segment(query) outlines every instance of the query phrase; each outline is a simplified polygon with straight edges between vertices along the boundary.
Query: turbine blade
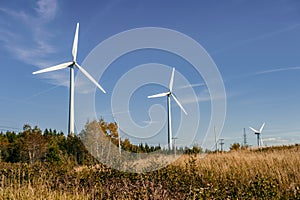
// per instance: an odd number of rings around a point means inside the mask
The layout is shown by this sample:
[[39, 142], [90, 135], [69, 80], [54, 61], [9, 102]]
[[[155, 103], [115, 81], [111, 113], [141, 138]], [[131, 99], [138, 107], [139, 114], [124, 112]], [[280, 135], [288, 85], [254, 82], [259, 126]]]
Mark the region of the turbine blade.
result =
[[79, 23], [77, 23], [76, 30], [74, 38], [72, 51], [73, 61], [76, 61], [77, 55], [78, 40]]
[[46, 72], [54, 71], [66, 68], [72, 65], [74, 63], [72, 62], [69, 62], [61, 64], [54, 66], [50, 67], [40, 70], [34, 72], [31, 74], [38, 74]]
[[183, 112], [187, 115], [187, 113], [181, 104], [176, 97], [176, 96], [171, 93], [171, 95], [176, 102]]
[[173, 88], [174, 76], [175, 68], [173, 68], [171, 77], [169, 85], [169, 89], [171, 93]]
[[249, 127], [253, 132], [258, 133], [260, 132], [255, 129], [251, 127]]
[[167, 93], [161, 93], [149, 96], [147, 97], [149, 98], [153, 98], [162, 97], [166, 96], [170, 94], [170, 92], [165, 92]]
[[104, 93], [106, 93], [106, 92], [99, 84], [88, 72], [79, 65], [76, 63], [75, 62], [76, 67], [91, 81], [92, 82]]
[[261, 133], [265, 125], [265, 123], [263, 123], [259, 131]]

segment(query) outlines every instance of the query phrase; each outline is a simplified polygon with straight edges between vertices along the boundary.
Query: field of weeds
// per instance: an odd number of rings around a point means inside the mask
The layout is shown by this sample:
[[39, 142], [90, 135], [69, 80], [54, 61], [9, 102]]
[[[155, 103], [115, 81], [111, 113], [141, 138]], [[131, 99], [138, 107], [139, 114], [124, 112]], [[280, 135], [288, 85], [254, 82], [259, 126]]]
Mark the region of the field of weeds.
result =
[[159, 170], [141, 174], [135, 173], [126, 173], [111, 169], [103, 165], [91, 166], [52, 165], [44, 163], [38, 163], [31, 165], [24, 163], [0, 163], [0, 199], [300, 199], [300, 146], [295, 146], [291, 148], [269, 149], [266, 151], [255, 151], [243, 150], [226, 153], [210, 154], [200, 158], [200, 155], [182, 156], [176, 162]]

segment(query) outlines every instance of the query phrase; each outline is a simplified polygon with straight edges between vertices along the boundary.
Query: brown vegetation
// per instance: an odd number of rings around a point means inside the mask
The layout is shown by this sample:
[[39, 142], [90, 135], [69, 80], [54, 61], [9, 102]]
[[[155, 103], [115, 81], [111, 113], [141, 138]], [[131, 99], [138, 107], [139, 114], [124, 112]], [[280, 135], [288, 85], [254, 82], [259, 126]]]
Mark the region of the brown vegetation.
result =
[[71, 164], [58, 165], [37, 162], [33, 165], [22, 163], [0, 163], [0, 199], [300, 199], [300, 162], [299, 145], [287, 148], [277, 148], [260, 151], [241, 150], [228, 153], [210, 154], [202, 158], [197, 155], [183, 156], [176, 162], [166, 167], [156, 171], [141, 174], [127, 173], [111, 169], [100, 164], [96, 167], [90, 166], [83, 166], [79, 168]]

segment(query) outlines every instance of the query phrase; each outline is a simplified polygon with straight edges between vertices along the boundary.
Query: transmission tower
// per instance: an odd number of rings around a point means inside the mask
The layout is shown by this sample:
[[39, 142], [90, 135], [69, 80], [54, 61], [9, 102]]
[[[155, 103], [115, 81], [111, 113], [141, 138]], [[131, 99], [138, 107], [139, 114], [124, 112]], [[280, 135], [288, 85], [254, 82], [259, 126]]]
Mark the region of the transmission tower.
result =
[[215, 149], [217, 153], [218, 149], [218, 144], [216, 132], [216, 128], [214, 125], [214, 129], [215, 141], [215, 147], [217, 149]]
[[243, 133], [244, 141], [244, 146], [248, 145], [247, 144], [247, 140], [246, 129], [244, 127], [244, 135]]
[[219, 143], [221, 147], [221, 152], [223, 152], [224, 139], [219, 139], [220, 141], [220, 143]]
[[173, 139], [173, 143], [174, 147], [173, 145], [174, 151], [174, 155], [176, 158], [176, 147], [177, 149], [176, 144], [176, 139], [179, 139], [176, 137], [171, 138]]

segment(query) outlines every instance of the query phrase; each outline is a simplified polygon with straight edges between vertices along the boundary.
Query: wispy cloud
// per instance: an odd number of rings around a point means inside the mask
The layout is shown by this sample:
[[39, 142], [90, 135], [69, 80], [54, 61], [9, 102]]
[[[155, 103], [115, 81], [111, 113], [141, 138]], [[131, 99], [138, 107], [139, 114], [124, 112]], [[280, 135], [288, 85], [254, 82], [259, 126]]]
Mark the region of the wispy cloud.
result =
[[156, 121], [147, 120], [143, 121], [142, 122], [142, 123], [147, 124], [151, 124], [160, 123], [160, 121]]
[[[32, 11], [30, 12], [26, 11], [27, 8], [19, 8], [14, 9], [10, 8], [0, 8], [0, 15], [4, 20], [0, 22], [2, 26], [2, 30], [0, 30], [0, 42], [2, 42], [4, 48], [15, 58], [24, 63], [40, 68], [44, 68], [58, 63], [50, 57], [50, 56], [58, 52], [57, 48], [51, 44], [51, 39], [55, 36], [47, 28], [48, 24], [54, 20], [58, 11], [58, 4], [57, 0], [39, 0], [35, 2], [33, 9], [27, 9]], [[68, 72], [64, 70], [61, 71], [50, 73], [46, 75], [36, 76], [46, 78], [47, 82], [57, 86], [69, 86], [68, 79]]]
[[181, 99], [181, 103], [184, 104], [188, 104], [200, 102], [205, 102], [215, 100], [223, 99], [228, 97], [228, 95], [224, 96], [221, 94], [214, 95], [213, 97], [210, 95], [208, 89], [205, 89], [201, 91], [196, 97], [194, 96], [186, 97], [183, 99]]
[[256, 75], [266, 74], [273, 73], [287, 71], [300, 70], [300, 67], [281, 67], [283, 68], [278, 68], [267, 70], [259, 71], [254, 74]]
[[193, 84], [186, 85], [179, 87], [179, 89], [193, 88], [198, 87], [206, 86], [206, 84], [204, 83], [197, 83]]
[[41, 95], [50, 92], [48, 91], [52, 91], [52, 90], [57, 88], [61, 86], [57, 85], [55, 86], [54, 86], [45, 90], [43, 90], [32, 95], [24, 99], [25, 101], [29, 101], [34, 98]]
[[296, 67], [281, 67], [275, 68], [264, 70], [257, 71], [252, 73], [240, 75], [238, 75], [232, 78], [233, 79], [243, 79], [248, 78], [253, 76], [264, 75], [270, 74], [273, 73], [287, 72], [290, 71], [300, 70], [300, 66]]
[[255, 36], [251, 38], [245, 39], [232, 44], [229, 46], [222, 48], [219, 49], [213, 52], [212, 53], [212, 54], [216, 54], [221, 52], [225, 52], [225, 51], [249, 44], [253, 42], [265, 39], [271, 37], [287, 32], [294, 30], [300, 27], [300, 23], [296, 23], [289, 26], [270, 32]]
[[101, 116], [109, 116], [118, 117], [118, 116], [130, 113], [130, 110], [124, 110], [122, 111], [116, 111], [112, 112], [110, 111], [102, 112]]
[[46, 58], [57, 50], [48, 42], [52, 36], [45, 28], [47, 24], [55, 18], [57, 11], [57, 0], [38, 0], [35, 5], [34, 12], [29, 13], [24, 10], [16, 10], [5, 8], [0, 8], [1, 16], [7, 20], [1, 21], [2, 28], [1, 32], [5, 34], [0, 36], [0, 40], [5, 48], [15, 57], [19, 60], [27, 64], [41, 67], [49, 64]]
[[57, 4], [56, 0], [39, 0], [37, 3], [37, 7], [35, 9], [38, 14], [46, 21], [51, 20], [55, 17], [57, 10]]
[[271, 144], [269, 145], [276, 144], [286, 144], [291, 142], [293, 142], [287, 139], [284, 139], [280, 137], [270, 137], [268, 138], [262, 138], [263, 143], [266, 145]]

